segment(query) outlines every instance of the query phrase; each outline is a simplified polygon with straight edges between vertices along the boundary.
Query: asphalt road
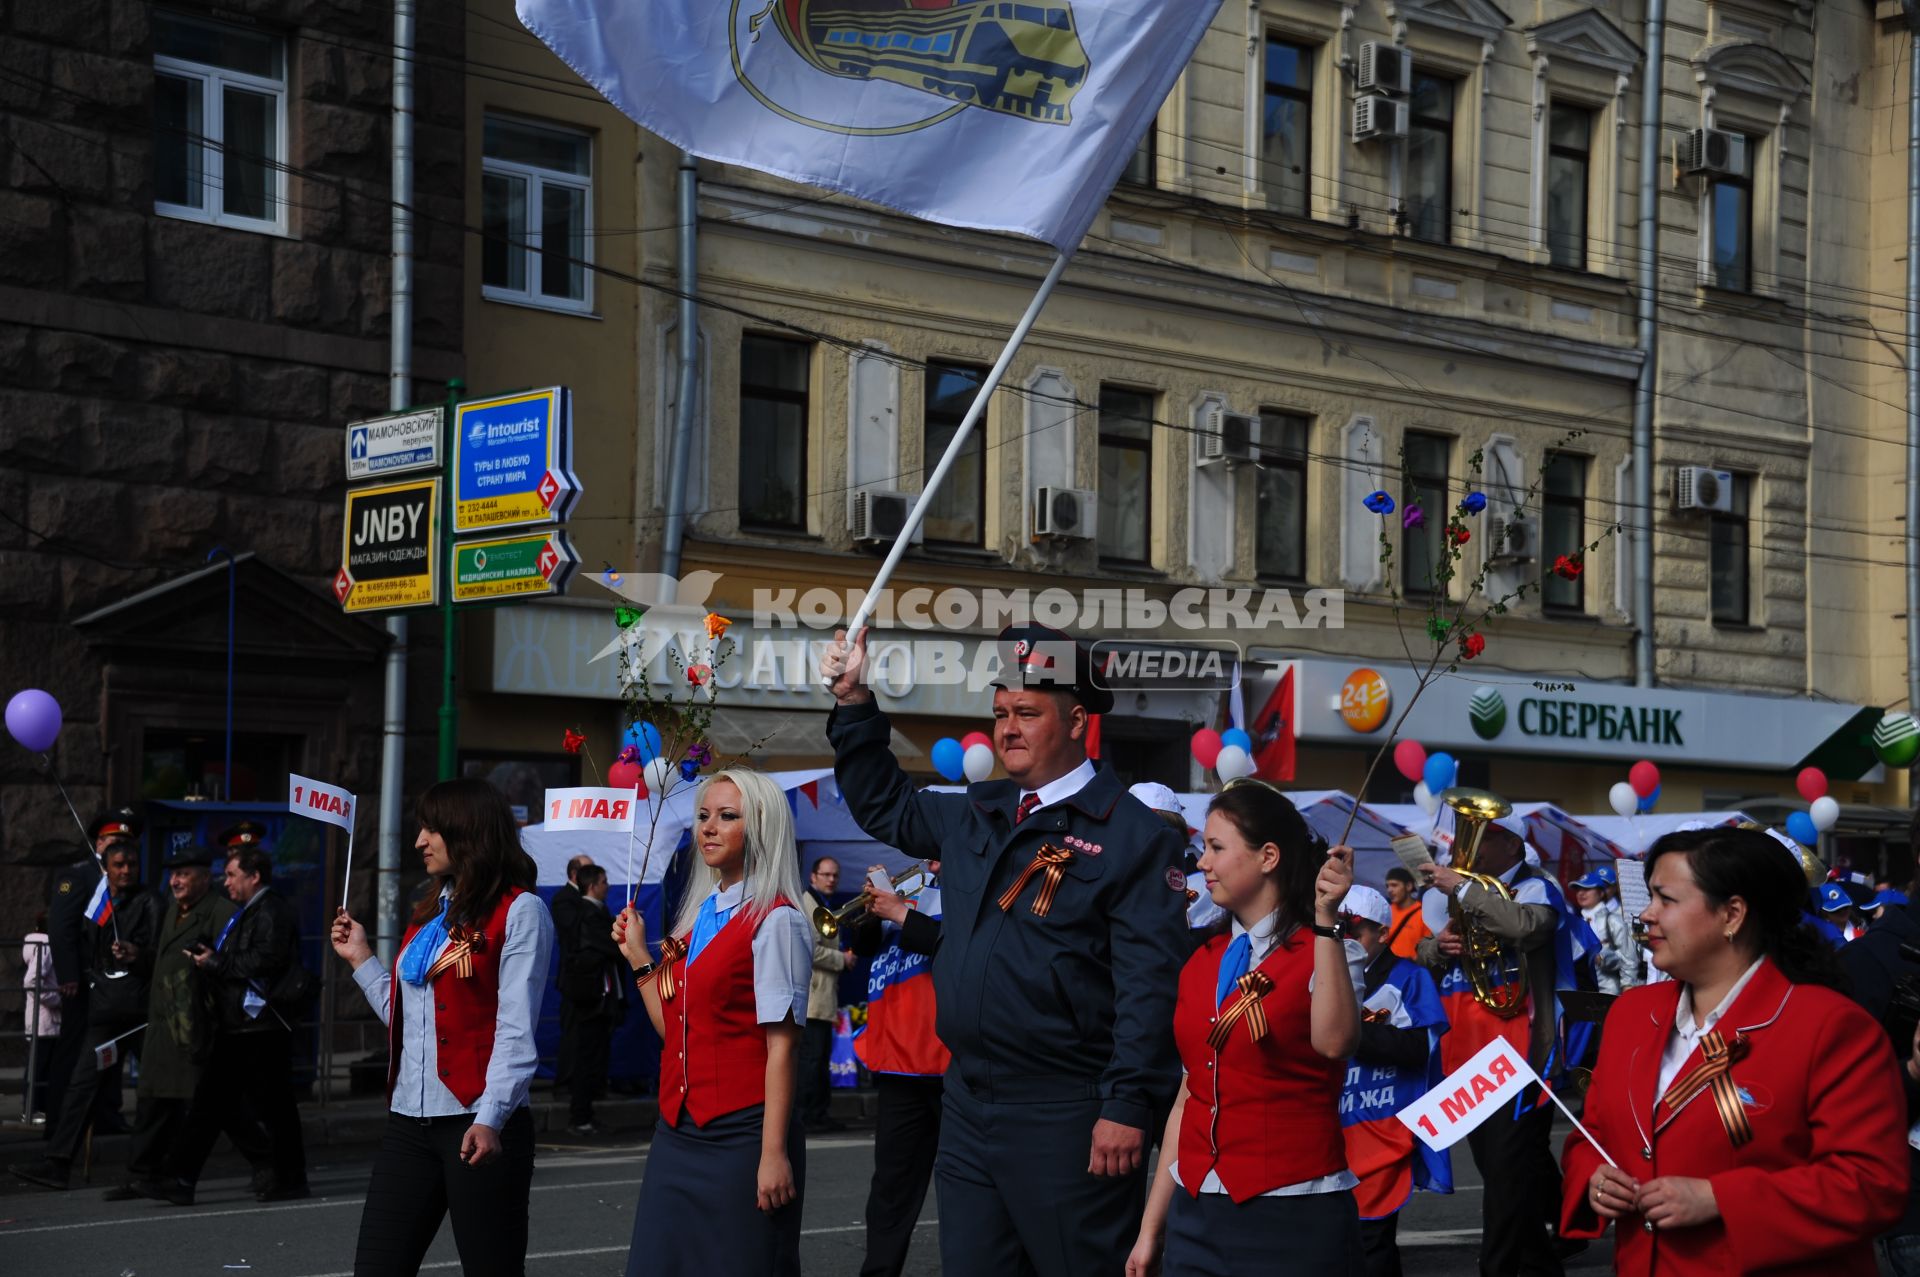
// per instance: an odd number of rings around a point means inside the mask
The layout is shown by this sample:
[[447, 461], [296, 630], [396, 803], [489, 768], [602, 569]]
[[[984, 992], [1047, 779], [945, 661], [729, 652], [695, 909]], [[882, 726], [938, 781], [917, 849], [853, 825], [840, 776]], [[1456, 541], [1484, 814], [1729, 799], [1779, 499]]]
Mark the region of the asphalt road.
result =
[[[101, 1201], [101, 1190], [117, 1180], [117, 1167], [96, 1167], [94, 1186], [60, 1194], [33, 1189], [7, 1177], [0, 1187], [0, 1273], [94, 1277], [349, 1277], [362, 1202], [374, 1149], [348, 1146], [312, 1149], [314, 1200], [272, 1205], [256, 1205], [247, 1193], [243, 1164], [216, 1158], [192, 1208]], [[647, 1156], [645, 1141], [632, 1132], [595, 1141], [545, 1142], [540, 1147], [533, 1189], [528, 1277], [617, 1277], [624, 1272], [633, 1208]], [[873, 1164], [870, 1133], [810, 1139], [803, 1230], [803, 1267], [807, 1274], [853, 1276], [863, 1251], [863, 1206]], [[1476, 1272], [1480, 1189], [1463, 1146], [1456, 1171], [1461, 1191], [1450, 1197], [1418, 1195], [1403, 1214], [1400, 1235], [1408, 1277], [1465, 1277]], [[930, 1193], [907, 1272], [915, 1277], [938, 1275], [936, 1194]], [[426, 1261], [425, 1272], [458, 1272], [459, 1265], [449, 1231], [444, 1225]], [[1609, 1272], [1611, 1252], [1602, 1244], [1569, 1262], [1569, 1273]]]

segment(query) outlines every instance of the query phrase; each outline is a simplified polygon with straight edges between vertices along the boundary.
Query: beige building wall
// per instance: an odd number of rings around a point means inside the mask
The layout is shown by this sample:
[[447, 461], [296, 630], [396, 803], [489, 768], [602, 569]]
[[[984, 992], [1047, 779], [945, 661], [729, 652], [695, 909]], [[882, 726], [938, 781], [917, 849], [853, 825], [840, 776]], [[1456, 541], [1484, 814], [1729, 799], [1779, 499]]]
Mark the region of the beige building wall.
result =
[[[1450, 437], [1454, 496], [1469, 485], [1469, 456], [1486, 458], [1485, 487], [1530, 491], [1556, 448], [1587, 458], [1585, 608], [1573, 615], [1539, 606], [1540, 561], [1493, 571], [1488, 590], [1510, 606], [1487, 625], [1488, 654], [1460, 677], [1633, 679], [1629, 538], [1609, 531], [1629, 514], [1644, 3], [1265, 0], [1223, 8], [1154, 125], [1151, 185], [1121, 185], [1098, 220], [987, 413], [985, 536], [978, 550], [916, 550], [896, 584], [1135, 586], [1164, 595], [1186, 584], [1344, 588], [1345, 629], [1217, 633], [1249, 647], [1388, 661], [1406, 659], [1363, 496], [1377, 486], [1399, 492], [1398, 449], [1412, 429]], [[1906, 40], [1874, 3], [1671, 0], [1662, 93], [1659, 375], [1654, 456], [1655, 672], [1660, 683], [1901, 707], [1906, 680], [1900, 572]], [[741, 169], [702, 163], [700, 188], [701, 400], [685, 567], [724, 572], [719, 604], [744, 608], [755, 585], [864, 586], [878, 559], [849, 535], [847, 494], [858, 486], [915, 492], [922, 482], [926, 360], [989, 364], [1049, 263], [1042, 246], [928, 225]], [[470, 195], [478, 203], [480, 121], [486, 110], [517, 111], [594, 131], [596, 224], [645, 232], [595, 237], [595, 263], [657, 287], [600, 276], [593, 320], [504, 306], [468, 287], [469, 365], [513, 386], [561, 381], [574, 387], [585, 495], [574, 529], [587, 566], [653, 562], [665, 500], [664, 440], [673, 414], [673, 151], [624, 122], [525, 36], [482, 40], [513, 20], [507, 0], [481, 0], [468, 35], [514, 71], [469, 80]], [[746, 335], [811, 336], [803, 530], [769, 535], [740, 526], [740, 341]], [[1409, 177], [1405, 144], [1351, 140], [1352, 67], [1367, 41], [1406, 46], [1417, 70], [1453, 81], [1449, 240], [1430, 244], [1403, 234]], [[1148, 564], [1102, 564], [1091, 541], [1036, 541], [1029, 532], [1035, 486], [1098, 487], [1101, 386], [1153, 393]], [[1262, 579], [1254, 561], [1255, 469], [1194, 466], [1197, 430], [1210, 407], [1310, 417], [1304, 579]], [[1754, 137], [1752, 286], [1715, 287], [1708, 183], [1671, 163], [1685, 132], [1706, 125]], [[1673, 510], [1673, 469], [1703, 464], [1751, 477], [1746, 622], [1711, 619], [1711, 520]], [[1261, 161], [1262, 44], [1274, 37], [1312, 48], [1307, 218], [1283, 211], [1281, 184]], [[1557, 103], [1590, 113], [1585, 270], [1552, 265], [1546, 235], [1547, 124]], [[1539, 763], [1513, 773], [1515, 785], [1597, 805], [1614, 775], [1597, 764]], [[1678, 793], [1791, 792], [1791, 776], [1681, 776]], [[1902, 803], [1898, 777], [1843, 796]], [[505, 740], [511, 716], [482, 705], [477, 720]]]

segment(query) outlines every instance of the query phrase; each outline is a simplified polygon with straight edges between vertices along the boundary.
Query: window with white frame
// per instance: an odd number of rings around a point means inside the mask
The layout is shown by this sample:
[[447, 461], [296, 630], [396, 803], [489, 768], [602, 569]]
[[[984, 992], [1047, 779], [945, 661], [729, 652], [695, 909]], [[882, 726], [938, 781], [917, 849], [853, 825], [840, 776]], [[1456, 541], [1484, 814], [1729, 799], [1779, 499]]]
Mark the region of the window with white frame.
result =
[[1263, 110], [1261, 125], [1261, 178], [1275, 209], [1305, 217], [1311, 211], [1312, 87], [1313, 51], [1308, 45], [1269, 35], [1265, 42]]
[[1548, 152], [1546, 183], [1547, 213], [1547, 237], [1552, 265], [1581, 271], [1587, 264], [1591, 158], [1592, 112], [1576, 105], [1565, 105], [1555, 102], [1549, 113]]
[[490, 114], [485, 119], [483, 141], [482, 211], [483, 234], [482, 273], [484, 297], [584, 312], [592, 306], [591, 271], [592, 198], [591, 137], [583, 132]]
[[287, 106], [285, 41], [266, 32], [156, 10], [152, 16], [155, 57], [154, 210], [163, 215], [273, 233], [285, 232]]

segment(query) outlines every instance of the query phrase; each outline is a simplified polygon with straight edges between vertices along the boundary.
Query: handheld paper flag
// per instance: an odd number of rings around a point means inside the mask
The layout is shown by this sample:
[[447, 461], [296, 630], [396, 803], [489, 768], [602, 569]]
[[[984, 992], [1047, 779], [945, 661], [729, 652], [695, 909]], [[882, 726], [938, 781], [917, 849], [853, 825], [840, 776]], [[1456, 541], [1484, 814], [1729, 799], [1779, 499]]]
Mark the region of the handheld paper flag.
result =
[[545, 792], [544, 828], [552, 832], [583, 830], [629, 832], [633, 829], [636, 804], [636, 790], [601, 787], [577, 787], [562, 789], [550, 789]]
[[289, 812], [310, 817], [352, 831], [355, 796], [346, 790], [296, 774], [289, 774]]
[[1524, 1056], [1503, 1038], [1496, 1038], [1437, 1086], [1396, 1115], [1427, 1146], [1437, 1151], [1446, 1149], [1471, 1132], [1538, 1077]]

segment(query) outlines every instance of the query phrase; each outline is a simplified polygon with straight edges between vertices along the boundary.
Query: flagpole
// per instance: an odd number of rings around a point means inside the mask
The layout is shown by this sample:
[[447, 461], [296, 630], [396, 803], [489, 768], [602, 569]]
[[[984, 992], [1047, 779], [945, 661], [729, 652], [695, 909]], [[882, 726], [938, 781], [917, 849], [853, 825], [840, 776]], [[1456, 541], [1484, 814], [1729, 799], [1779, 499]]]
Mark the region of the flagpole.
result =
[[1072, 254], [1063, 250], [1056, 259], [981, 386], [940, 461], [924, 482], [919, 496], [847, 629], [850, 637], [866, 624], [882, 591], [907, 550], [931, 502], [956, 461], [985, 408], [1068, 265]]
[[635, 895], [635, 881], [633, 875], [633, 868], [635, 831], [638, 821], [639, 788], [636, 784], [633, 815], [635, 820], [629, 825], [629, 839], [626, 866], [628, 909], [632, 908]]
[[354, 836], [354, 829], [349, 826], [342, 890], [340, 910], [344, 914], [347, 910], [350, 885]]

